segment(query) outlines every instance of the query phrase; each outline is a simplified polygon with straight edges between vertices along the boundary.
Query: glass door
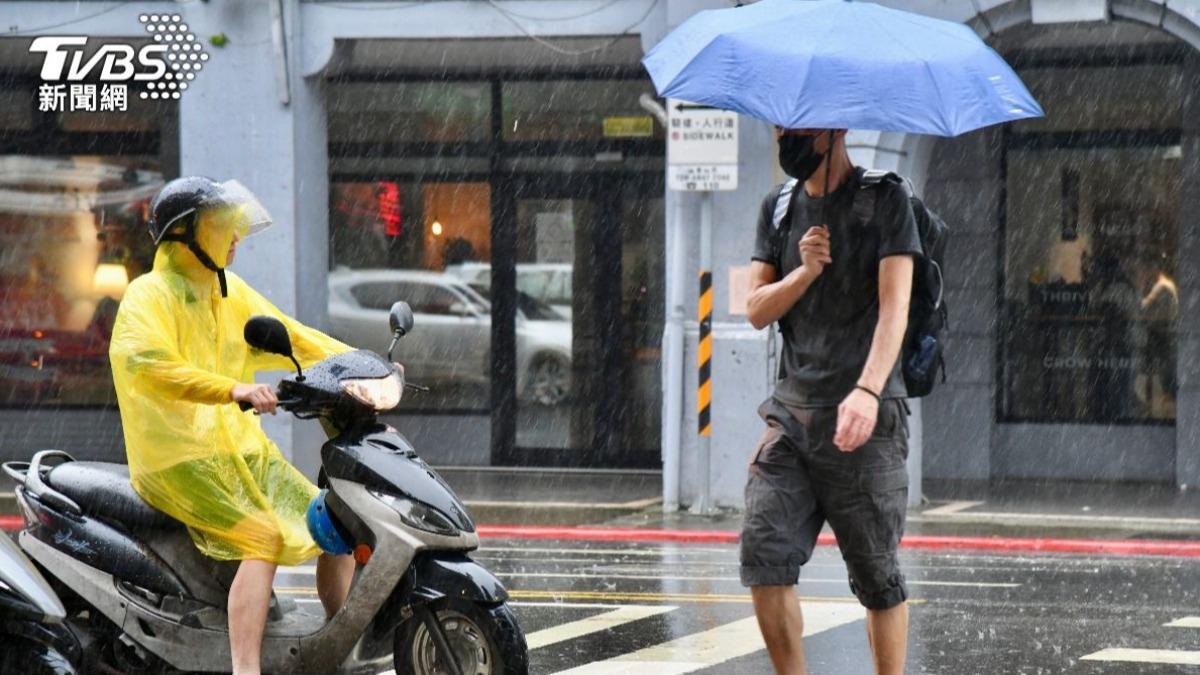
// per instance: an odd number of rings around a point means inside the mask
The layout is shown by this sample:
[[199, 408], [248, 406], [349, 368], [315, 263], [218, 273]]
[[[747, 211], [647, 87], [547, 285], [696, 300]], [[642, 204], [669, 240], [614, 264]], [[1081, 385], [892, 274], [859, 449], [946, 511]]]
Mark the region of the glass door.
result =
[[[508, 296], [516, 308], [511, 322], [514, 399], [506, 408], [513, 417], [511, 444], [501, 448], [497, 463], [544, 466], [630, 467], [657, 466], [659, 459], [660, 408], [659, 353], [664, 297], [661, 177], [643, 174], [599, 175], [539, 175], [515, 177], [506, 214], [515, 246], [511, 272], [516, 278]], [[488, 293], [499, 292], [500, 284], [493, 284]]]

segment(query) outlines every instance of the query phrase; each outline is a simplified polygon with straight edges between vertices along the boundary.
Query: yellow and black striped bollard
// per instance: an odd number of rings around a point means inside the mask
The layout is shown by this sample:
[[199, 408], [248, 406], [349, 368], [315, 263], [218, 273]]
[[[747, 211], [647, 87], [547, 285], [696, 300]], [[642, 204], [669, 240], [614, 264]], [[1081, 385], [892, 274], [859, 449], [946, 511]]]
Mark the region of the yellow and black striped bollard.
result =
[[698, 383], [697, 408], [698, 412], [698, 431], [701, 437], [711, 436], [712, 427], [711, 418], [711, 399], [712, 311], [713, 307], [712, 274], [710, 270], [701, 270], [699, 281], [699, 302]]

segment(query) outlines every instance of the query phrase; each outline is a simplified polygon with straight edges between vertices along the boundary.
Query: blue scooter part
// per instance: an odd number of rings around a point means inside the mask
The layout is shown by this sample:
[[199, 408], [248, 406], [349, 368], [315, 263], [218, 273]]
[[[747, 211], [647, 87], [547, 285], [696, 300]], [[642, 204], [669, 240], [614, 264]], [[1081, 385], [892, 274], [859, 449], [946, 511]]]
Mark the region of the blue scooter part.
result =
[[328, 490], [321, 490], [317, 496], [311, 501], [306, 512], [306, 521], [310, 534], [320, 549], [326, 553], [334, 555], [346, 555], [353, 552], [353, 546], [349, 541], [343, 528], [334, 520], [327, 507], [325, 501]]

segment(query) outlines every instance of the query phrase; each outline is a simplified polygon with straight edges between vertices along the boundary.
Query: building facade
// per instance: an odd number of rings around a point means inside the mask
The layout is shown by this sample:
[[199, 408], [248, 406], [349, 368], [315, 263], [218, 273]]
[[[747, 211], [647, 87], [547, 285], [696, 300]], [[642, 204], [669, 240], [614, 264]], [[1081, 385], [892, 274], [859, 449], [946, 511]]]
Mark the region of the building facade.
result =
[[[107, 369], [107, 333], [125, 282], [146, 269], [145, 202], [161, 182], [187, 173], [239, 179], [261, 196], [278, 225], [244, 242], [234, 269], [285, 310], [359, 347], [386, 348], [386, 308], [397, 298], [411, 302], [419, 325], [398, 350], [410, 378], [433, 391], [410, 394], [390, 419], [436, 464], [663, 469], [667, 504], [687, 504], [696, 496], [694, 370], [698, 197], [665, 190], [664, 134], [651, 84], [638, 63], [645, 51], [694, 12], [732, 3], [701, 0], [360, 2], [145, 2], [114, 8], [44, 0], [0, 5], [7, 33], [0, 38], [0, 341], [0, 434], [5, 458], [52, 446], [94, 458], [120, 459], [123, 447]], [[1187, 263], [1200, 235], [1194, 221], [1200, 1], [890, 0], [883, 4], [969, 24], [1013, 64], [1048, 113], [1046, 118], [946, 139], [855, 131], [849, 137], [857, 163], [905, 173], [950, 225], [948, 382], [917, 406], [910, 463], [914, 478], [1128, 480], [1190, 485], [1200, 479], [1196, 317], [1187, 310], [1200, 279]], [[753, 411], [769, 390], [774, 357], [767, 334], [749, 329], [733, 286], [749, 260], [756, 207], [779, 176], [771, 127], [744, 117], [740, 122], [740, 189], [714, 197], [714, 312], [712, 493], [718, 504], [739, 506], [745, 463], [761, 427]], [[180, 45], [185, 64], [159, 98], [131, 97], [124, 112], [85, 109], [87, 90], [43, 94], [45, 53], [30, 50], [36, 36], [88, 36], [87, 54], [104, 43]], [[280, 417], [268, 420], [273, 435], [301, 467], [313, 470], [321, 433], [315, 426]], [[685, 346], [683, 385], [673, 387], [662, 365], [679, 335]]]

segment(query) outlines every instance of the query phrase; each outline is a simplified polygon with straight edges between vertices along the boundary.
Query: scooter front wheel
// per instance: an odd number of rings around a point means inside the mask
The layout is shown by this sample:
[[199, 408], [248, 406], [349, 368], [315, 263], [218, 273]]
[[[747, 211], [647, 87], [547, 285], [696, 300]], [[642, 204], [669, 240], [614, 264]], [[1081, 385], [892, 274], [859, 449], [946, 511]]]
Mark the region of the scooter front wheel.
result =
[[[463, 675], [528, 675], [526, 640], [514, 614], [507, 604], [488, 607], [462, 600], [446, 598], [429, 604], [429, 608], [436, 616], [450, 650], [454, 654]], [[417, 675], [446, 675], [454, 671], [443, 659], [435, 638], [418, 613], [397, 627], [395, 634], [394, 663], [396, 672]]]

